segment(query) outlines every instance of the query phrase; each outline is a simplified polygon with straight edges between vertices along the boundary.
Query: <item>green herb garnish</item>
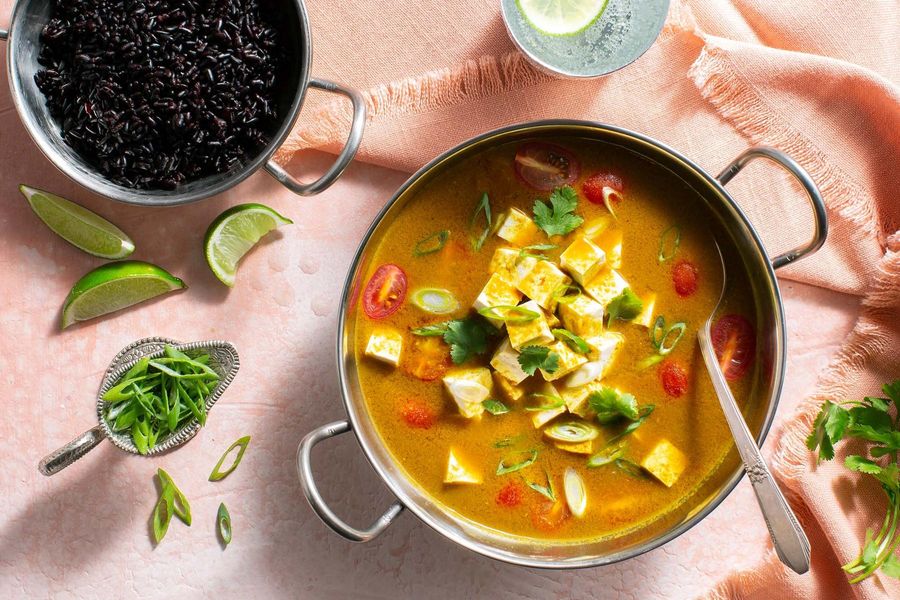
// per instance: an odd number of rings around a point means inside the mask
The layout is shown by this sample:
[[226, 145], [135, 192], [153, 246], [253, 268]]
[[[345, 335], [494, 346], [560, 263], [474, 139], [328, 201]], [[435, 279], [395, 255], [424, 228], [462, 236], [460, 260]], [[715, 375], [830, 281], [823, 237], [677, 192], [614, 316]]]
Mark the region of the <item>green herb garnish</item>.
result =
[[552, 294], [552, 299], [564, 304], [568, 304], [574, 301], [582, 295], [582, 289], [575, 285], [566, 284], [558, 287]]
[[657, 350], [659, 355], [664, 356], [671, 352], [684, 335], [687, 325], [683, 322], [677, 322], [666, 329], [665, 318], [660, 315], [656, 319], [649, 333], [651, 343]]
[[172, 494], [172, 504], [171, 508], [175, 515], [187, 525], [190, 526], [192, 520], [190, 504], [185, 496], [177, 486], [169, 474], [159, 467], [157, 474], [164, 491], [168, 488], [171, 488]]
[[166, 534], [173, 515], [173, 504], [174, 492], [171, 487], [165, 486], [156, 504], [152, 518], [152, 524], [153, 536], [156, 544], [159, 544]]
[[[897, 525], [900, 520], [900, 467], [897, 462], [900, 443], [900, 379], [881, 387], [885, 397], [866, 397], [862, 401], [824, 402], [806, 442], [809, 449], [817, 454], [818, 460], [833, 460], [835, 453], [835, 445], [842, 440], [849, 438], [868, 442], [868, 456], [850, 455], [844, 461], [848, 469], [876, 478], [888, 498], [888, 506], [882, 526], [878, 533], [868, 529], [858, 558], [842, 567], [851, 576], [850, 583], [857, 583], [867, 578], [880, 569], [881, 573], [893, 577], [900, 577], [900, 560], [894, 553], [900, 545], [900, 532]], [[890, 403], [894, 404], [894, 417], [890, 412]]]
[[476, 318], [466, 318], [468, 319], [450, 321], [447, 326], [447, 330], [443, 335], [443, 339], [450, 347], [451, 358], [454, 364], [462, 364], [476, 355], [480, 355], [487, 351], [487, 338], [496, 331], [487, 322]]
[[482, 404], [487, 411], [491, 414], [496, 416], [508, 413], [510, 410], [505, 404], [497, 400], [493, 399], [488, 399], [482, 402]]
[[576, 190], [569, 186], [554, 189], [549, 198], [549, 205], [541, 200], [536, 200], [533, 207], [534, 221], [548, 236], [561, 235], [566, 235], [581, 225], [585, 219], [573, 213], [578, 203]]
[[643, 370], [652, 366], [656, 365], [664, 360], [664, 356], [658, 354], [654, 354], [636, 363], [636, 368], [639, 370]]
[[625, 288], [622, 293], [611, 300], [606, 308], [609, 318], [610, 323], [617, 319], [629, 321], [637, 317], [643, 309], [643, 301], [629, 288]]
[[573, 350], [581, 354], [589, 354], [590, 348], [584, 339], [565, 329], [551, 329], [552, 334], [558, 339], [563, 341]]
[[136, 362], [102, 397], [106, 404], [103, 409], [105, 421], [113, 432], [130, 431], [132, 439], [139, 453], [146, 454], [156, 446], [157, 442], [168, 437], [195, 419], [203, 426], [206, 421], [206, 401], [219, 380], [218, 374], [208, 366], [209, 357], [206, 353], [193, 358], [169, 345], [165, 345], [165, 356], [152, 359], [145, 357]]
[[[475, 251], [480, 251], [491, 232], [492, 228], [492, 216], [489, 198], [486, 191], [476, 206], [475, 210], [470, 220], [470, 238], [472, 246]], [[474, 228], [480, 214], [483, 213], [484, 227], [478, 235], [471, 235], [471, 230]]]
[[635, 397], [629, 393], [623, 393], [611, 387], [603, 386], [600, 391], [589, 394], [588, 401], [591, 407], [597, 414], [598, 421], [603, 424], [609, 423], [623, 417], [633, 421], [640, 417]]
[[590, 457], [587, 461], [586, 465], [590, 468], [596, 468], [610, 464], [620, 458], [624, 455], [624, 448], [621, 446], [612, 446], [608, 445], [600, 451]]
[[557, 353], [544, 346], [528, 346], [521, 349], [518, 357], [518, 361], [523, 370], [530, 376], [535, 374], [538, 369], [542, 369], [550, 374], [559, 369], [559, 357]]
[[529, 457], [520, 462], [507, 465], [504, 460], [501, 460], [496, 471], [496, 475], [502, 475], [517, 471], [532, 465], [536, 461], [538, 454], [538, 450], [534, 449], [527, 452], [519, 453], [520, 454], [528, 453]]
[[526, 480], [526, 484], [533, 490], [545, 497], [552, 502], [556, 502], [555, 492], [550, 475], [545, 470], [546, 482], [546, 486], [543, 486], [535, 482], [530, 482]]
[[629, 423], [620, 433], [614, 436], [607, 441], [607, 445], [612, 444], [630, 434], [642, 425], [654, 410], [656, 406], [651, 404], [643, 406], [640, 410], [638, 419]]
[[413, 253], [414, 257], [420, 257], [440, 251], [446, 244], [450, 236], [450, 230], [442, 230], [432, 234], [416, 243]]
[[495, 448], [503, 448], [510, 447], [514, 445], [523, 439], [523, 435], [519, 435], [515, 436], [508, 436], [495, 441], [492, 445]]
[[517, 265], [523, 258], [530, 257], [539, 260], [549, 260], [549, 257], [541, 252], [552, 250], [558, 248], [558, 245], [554, 244], [536, 244], [523, 247], [520, 251], [516, 259]]
[[541, 316], [538, 312], [520, 306], [510, 305], [499, 305], [485, 308], [478, 311], [480, 315], [486, 318], [491, 319], [501, 320], [507, 323], [519, 324], [535, 320]]
[[[250, 436], [244, 436], [232, 443], [223, 454], [215, 466], [209, 477], [209, 481], [219, 481], [223, 479], [233, 472], [237, 468], [241, 461], [249, 443], [251, 438]], [[227, 456], [236, 448], [239, 448], [238, 452], [230, 466], [222, 472], [221, 468]]]
[[419, 336], [432, 337], [443, 336], [448, 331], [449, 323], [452, 321], [447, 321], [439, 323], [411, 329], [411, 334]]
[[678, 250], [680, 243], [681, 231], [678, 226], [673, 225], [660, 234], [660, 239], [658, 255], [658, 262], [661, 263], [673, 258]]
[[232, 540], [232, 525], [230, 515], [224, 503], [220, 503], [217, 513], [217, 531], [224, 546], [227, 546]]
[[618, 458], [614, 461], [617, 468], [629, 475], [635, 477], [645, 477], [645, 474], [641, 466], [625, 458]]
[[525, 407], [525, 410], [529, 412], [539, 412], [547, 410], [553, 410], [565, 406], [565, 402], [562, 398], [548, 394], [538, 393], [533, 393], [528, 396], [538, 398], [542, 398], [549, 401], [540, 405]]

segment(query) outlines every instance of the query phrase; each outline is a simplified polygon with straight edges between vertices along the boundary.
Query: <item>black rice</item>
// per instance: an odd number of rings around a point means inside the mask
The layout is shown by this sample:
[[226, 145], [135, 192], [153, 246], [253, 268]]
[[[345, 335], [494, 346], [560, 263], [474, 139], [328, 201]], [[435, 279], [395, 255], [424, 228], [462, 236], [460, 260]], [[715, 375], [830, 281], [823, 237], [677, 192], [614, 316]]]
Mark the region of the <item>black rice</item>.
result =
[[40, 64], [44, 67], [34, 78], [53, 117], [57, 120], [66, 143], [109, 179], [124, 186], [143, 189], [173, 189], [183, 183], [237, 167], [261, 150], [278, 124], [275, 94], [283, 61], [278, 30], [264, 0], [57, 0], [41, 36]]

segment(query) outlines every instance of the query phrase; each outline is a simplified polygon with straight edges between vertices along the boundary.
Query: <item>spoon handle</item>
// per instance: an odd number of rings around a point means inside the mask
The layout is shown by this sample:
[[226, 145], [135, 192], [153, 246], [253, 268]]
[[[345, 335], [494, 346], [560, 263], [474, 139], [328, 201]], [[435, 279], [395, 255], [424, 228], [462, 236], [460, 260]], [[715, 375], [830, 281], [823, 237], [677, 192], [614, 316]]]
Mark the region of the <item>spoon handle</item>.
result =
[[751, 482], [776, 551], [781, 561], [798, 574], [808, 572], [810, 565], [810, 545], [807, 537], [769, 470], [734, 398], [722, 372], [710, 338], [708, 322], [700, 331], [698, 336], [702, 354], [714, 387], [748, 476]]
[[105, 438], [105, 434], [99, 425], [79, 435], [72, 441], [43, 458], [40, 462], [38, 469], [45, 476], [53, 475], [77, 461]]

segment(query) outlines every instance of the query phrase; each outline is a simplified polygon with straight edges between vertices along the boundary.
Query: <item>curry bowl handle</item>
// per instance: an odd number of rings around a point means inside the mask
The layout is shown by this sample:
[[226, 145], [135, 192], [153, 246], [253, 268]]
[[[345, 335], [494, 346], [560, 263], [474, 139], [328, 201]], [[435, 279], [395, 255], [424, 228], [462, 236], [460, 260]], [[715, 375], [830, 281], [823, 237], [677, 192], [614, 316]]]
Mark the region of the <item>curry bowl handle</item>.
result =
[[717, 180], [724, 186], [736, 176], [748, 163], [757, 158], [768, 158], [783, 167], [797, 179], [805, 190], [807, 194], [813, 210], [815, 225], [815, 230], [812, 238], [808, 243], [777, 256], [770, 261], [775, 270], [805, 257], [813, 254], [820, 249], [826, 240], [828, 232], [828, 223], [825, 205], [820, 192], [811, 177], [804, 168], [788, 155], [774, 148], [763, 146], [755, 146], [746, 150], [735, 159], [717, 176]]
[[0, 28], [0, 40], [4, 40], [4, 41], [8, 39], [8, 30], [7, 30]]
[[400, 502], [395, 501], [375, 523], [366, 529], [357, 529], [347, 524], [332, 511], [321, 496], [316, 485], [311, 466], [311, 452], [313, 447], [320, 442], [347, 432], [351, 429], [348, 421], [338, 421], [315, 429], [305, 436], [298, 447], [297, 456], [297, 466], [302, 490], [311, 507], [321, 520], [336, 533], [353, 542], [366, 542], [370, 541], [382, 533], [405, 508]]
[[352, 160], [357, 152], [361, 143], [366, 120], [367, 111], [365, 101], [362, 94], [358, 91], [327, 80], [311, 79], [309, 83], [309, 87], [343, 95], [350, 99], [352, 105], [353, 115], [349, 135], [344, 147], [330, 168], [318, 179], [309, 183], [303, 183], [291, 175], [274, 160], [269, 160], [264, 167], [273, 177], [294, 193], [303, 196], [308, 196], [316, 194], [330, 187], [340, 176]]

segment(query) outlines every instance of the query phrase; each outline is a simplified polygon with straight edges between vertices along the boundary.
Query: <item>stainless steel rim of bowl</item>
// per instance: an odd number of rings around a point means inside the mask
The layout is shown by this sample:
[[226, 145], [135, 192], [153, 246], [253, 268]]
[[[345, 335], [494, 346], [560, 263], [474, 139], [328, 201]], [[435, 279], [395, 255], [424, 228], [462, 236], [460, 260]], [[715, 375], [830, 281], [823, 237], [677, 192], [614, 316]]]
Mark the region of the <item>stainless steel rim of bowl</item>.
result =
[[[297, 64], [297, 87], [281, 124], [266, 147], [256, 156], [238, 169], [187, 183], [174, 190], [136, 190], [112, 183], [83, 161], [63, 141], [54, 120], [47, 117], [42, 98], [39, 108], [29, 98], [34, 95], [34, 82], [22, 72], [26, 62], [20, 54], [36, 51], [33, 44], [26, 43], [22, 38], [27, 27], [33, 37], [35, 28], [40, 29], [44, 23], [35, 13], [39, 10], [49, 10], [46, 4], [33, 0], [18, 0], [14, 6], [8, 32], [0, 31], [0, 40], [7, 39], [7, 68], [14, 105], [28, 133], [40, 150], [56, 168], [83, 187], [111, 199], [125, 203], [146, 206], [169, 206], [191, 203], [227, 191], [263, 167], [280, 182], [298, 195], [311, 195], [323, 191], [339, 177], [355, 155], [361, 141], [366, 115], [365, 101], [359, 92], [336, 83], [311, 78], [312, 46], [311, 30], [304, 0], [283, 0], [296, 16], [301, 46]], [[307, 89], [311, 87], [346, 96], [352, 102], [354, 115], [350, 134], [343, 150], [326, 173], [311, 183], [301, 183], [270, 159], [288, 136], [299, 115]]]
[[[758, 439], [761, 445], [771, 426], [783, 384], [786, 352], [784, 314], [780, 292], [772, 263], [781, 266], [816, 251], [822, 244], [827, 231], [821, 198], [808, 176], [789, 158], [772, 149], [754, 149], [740, 156], [716, 178], [674, 150], [646, 136], [613, 126], [590, 122], [569, 120], [551, 120], [514, 125], [489, 132], [467, 141], [437, 157], [409, 178], [375, 218], [359, 246], [345, 280], [337, 340], [338, 372], [343, 402], [351, 423], [333, 423], [310, 433], [298, 449], [298, 461], [304, 493], [315, 511], [337, 533], [355, 541], [367, 541], [382, 532], [405, 506], [432, 528], [462, 546], [494, 559], [523, 566], [560, 569], [592, 567], [609, 564], [637, 556], [658, 547], [679, 536], [708, 515], [729, 495], [743, 475], [743, 469], [737, 469], [707, 504], [664, 533], [640, 545], [607, 555], [585, 557], [577, 560], [556, 560], [506, 551], [471, 538], [450, 527], [446, 513], [440, 514], [447, 520], [440, 520], [418, 503], [380, 461], [374, 447], [380, 443], [376, 434], [369, 439], [368, 429], [358, 426], [367, 417], [357, 409], [346, 368], [348, 346], [346, 339], [347, 319], [366, 249], [377, 228], [397, 200], [423, 176], [454, 156], [479, 143], [513, 134], [551, 132], [563, 135], [586, 130], [621, 135], [653, 147], [692, 172], [714, 191], [747, 232], [765, 270], [766, 282], [772, 295], [774, 346], [771, 391]], [[746, 216], [723, 187], [747, 162], [757, 156], [766, 156], [782, 164], [804, 181], [817, 217], [817, 234], [810, 243], [778, 257], [770, 262], [759, 236]], [[312, 477], [309, 454], [313, 445], [327, 438], [351, 430], [351, 424], [357, 440], [370, 463], [398, 500], [369, 530], [358, 530], [347, 525], [331, 512], [319, 495]]]

